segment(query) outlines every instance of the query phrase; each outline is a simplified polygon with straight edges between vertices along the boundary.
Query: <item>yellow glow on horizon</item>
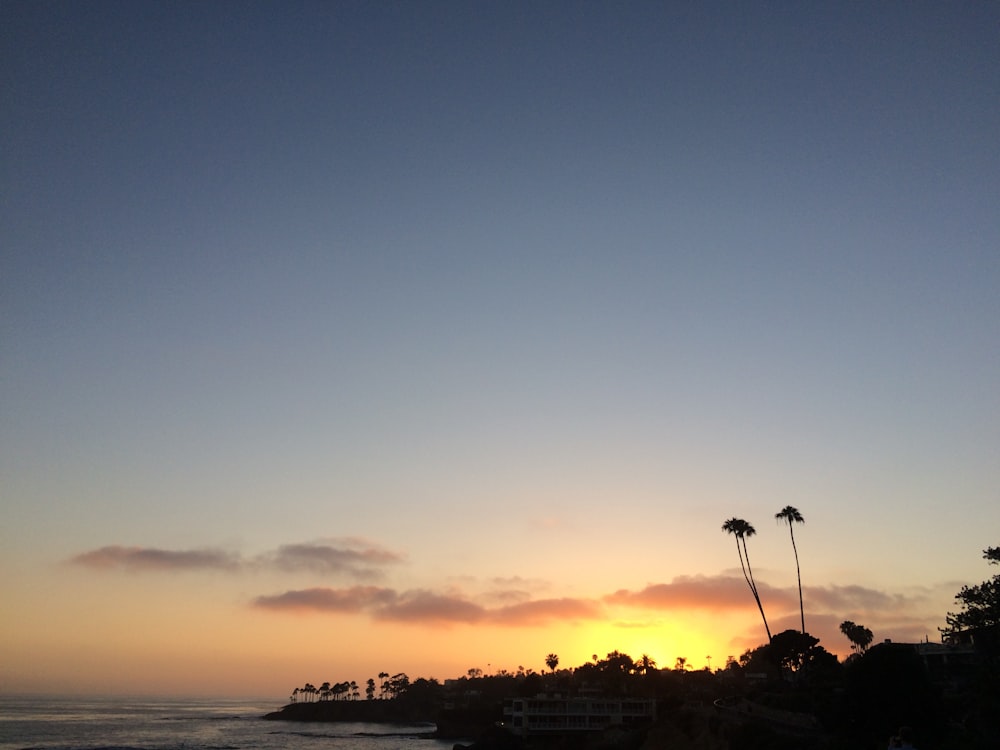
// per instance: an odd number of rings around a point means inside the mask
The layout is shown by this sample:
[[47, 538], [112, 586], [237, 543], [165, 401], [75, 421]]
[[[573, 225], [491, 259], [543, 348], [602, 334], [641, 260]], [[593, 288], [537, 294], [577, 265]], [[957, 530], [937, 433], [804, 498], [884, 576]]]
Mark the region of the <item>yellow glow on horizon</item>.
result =
[[637, 661], [645, 655], [656, 662], [658, 669], [673, 668], [677, 657], [685, 657], [689, 666], [698, 669], [706, 665], [705, 655], [711, 655], [714, 668], [717, 656], [711, 652], [717, 641], [713, 634], [706, 634], [700, 631], [689, 621], [678, 618], [670, 622], [655, 622], [630, 626], [620, 623], [607, 623], [597, 624], [581, 629], [571, 648], [566, 650], [565, 659], [560, 653], [561, 665], [567, 667], [576, 667], [591, 660], [595, 654], [599, 660], [616, 650], [625, 654]]

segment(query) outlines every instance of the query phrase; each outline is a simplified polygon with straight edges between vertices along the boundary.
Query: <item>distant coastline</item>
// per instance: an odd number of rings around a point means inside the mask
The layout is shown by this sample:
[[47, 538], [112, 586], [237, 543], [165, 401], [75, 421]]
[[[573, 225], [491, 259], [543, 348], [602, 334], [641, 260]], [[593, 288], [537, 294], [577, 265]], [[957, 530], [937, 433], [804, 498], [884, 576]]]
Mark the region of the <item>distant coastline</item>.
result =
[[372, 701], [323, 701], [291, 703], [278, 710], [265, 715], [264, 720], [271, 720], [321, 722], [344, 722], [349, 721], [383, 723], [433, 723], [434, 717], [421, 714], [395, 700], [374, 700]]

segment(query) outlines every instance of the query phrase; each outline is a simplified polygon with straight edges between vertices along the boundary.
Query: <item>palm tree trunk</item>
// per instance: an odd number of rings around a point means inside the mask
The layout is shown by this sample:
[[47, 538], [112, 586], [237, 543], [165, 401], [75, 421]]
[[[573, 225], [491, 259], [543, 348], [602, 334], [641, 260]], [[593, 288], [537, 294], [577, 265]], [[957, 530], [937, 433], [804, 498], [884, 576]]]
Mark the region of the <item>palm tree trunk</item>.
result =
[[796, 563], [800, 604], [801, 631], [803, 634], [806, 632], [804, 622], [804, 610], [800, 570], [796, 544], [794, 539], [794, 535], [791, 522], [789, 524], [790, 532]]
[[753, 580], [752, 571], [749, 561], [748, 552], [746, 548], [745, 537], [743, 543], [743, 550], [746, 560], [747, 570], [749, 574], [748, 577], [753, 595], [758, 606], [765, 628], [768, 637], [769, 643], [772, 639], [771, 634], [757, 589]]
[[748, 576], [746, 566], [744, 562], [743, 551], [740, 545], [740, 537], [736, 535], [736, 540], [738, 552], [741, 564], [741, 568], [744, 574], [745, 579], [752, 593], [754, 593], [754, 587], [750, 577]]

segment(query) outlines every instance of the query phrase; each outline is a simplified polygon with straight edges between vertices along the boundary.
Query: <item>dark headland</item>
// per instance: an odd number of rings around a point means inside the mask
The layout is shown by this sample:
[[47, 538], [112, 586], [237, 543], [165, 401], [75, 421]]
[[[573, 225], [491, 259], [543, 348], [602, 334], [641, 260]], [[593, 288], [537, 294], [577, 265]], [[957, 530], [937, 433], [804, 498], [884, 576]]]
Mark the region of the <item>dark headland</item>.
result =
[[444, 739], [467, 740], [478, 738], [485, 734], [502, 719], [501, 705], [494, 705], [451, 709], [430, 705], [415, 705], [399, 700], [373, 700], [369, 701], [319, 701], [288, 704], [279, 710], [265, 715], [266, 720], [305, 722], [357, 722], [405, 725], [410, 728], [416, 725], [427, 725], [425, 736]]

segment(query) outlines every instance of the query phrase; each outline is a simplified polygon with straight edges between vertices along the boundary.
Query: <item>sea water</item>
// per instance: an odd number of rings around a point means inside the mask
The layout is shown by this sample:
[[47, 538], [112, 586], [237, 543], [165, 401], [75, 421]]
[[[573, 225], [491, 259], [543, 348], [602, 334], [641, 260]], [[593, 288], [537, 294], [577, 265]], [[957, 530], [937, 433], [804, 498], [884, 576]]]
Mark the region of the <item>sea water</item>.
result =
[[318, 750], [327, 748], [345, 750], [450, 750], [455, 742], [425, 738], [434, 725], [406, 725], [363, 723], [307, 723], [263, 720], [263, 715], [281, 707], [277, 704], [250, 700], [170, 700], [102, 698], [98, 699], [0, 696], [0, 750], [243, 750]]

